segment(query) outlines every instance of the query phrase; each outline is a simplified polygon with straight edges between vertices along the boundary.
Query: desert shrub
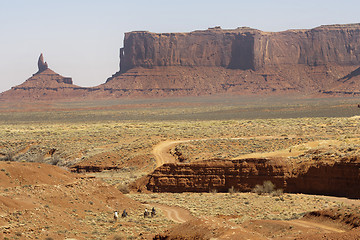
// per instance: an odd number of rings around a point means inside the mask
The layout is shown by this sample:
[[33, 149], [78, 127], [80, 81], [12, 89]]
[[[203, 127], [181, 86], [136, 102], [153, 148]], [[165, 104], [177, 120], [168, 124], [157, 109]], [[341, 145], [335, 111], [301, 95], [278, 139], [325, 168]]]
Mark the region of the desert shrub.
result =
[[119, 184], [117, 187], [118, 190], [124, 194], [126, 194], [130, 193], [130, 191], [127, 185], [125, 184]]
[[252, 192], [254, 193], [258, 193], [256, 194], [260, 195], [264, 193], [264, 190], [263, 185], [257, 185], [253, 188]]
[[257, 185], [253, 188], [252, 192], [259, 194], [257, 195], [268, 194], [272, 194], [274, 196], [278, 196], [282, 194], [284, 190], [280, 189], [275, 190], [275, 185], [270, 181], [264, 181], [262, 185]]
[[60, 161], [60, 158], [58, 156], [54, 156], [50, 159], [49, 164], [53, 165], [57, 165]]
[[231, 194], [237, 193], [237, 191], [233, 185], [232, 187], [228, 189], [228, 192]]
[[15, 154], [13, 152], [10, 152], [6, 153], [5, 158], [4, 156], [3, 161], [15, 161]]
[[213, 194], [217, 193], [217, 189], [210, 189], [209, 192]]
[[265, 194], [266, 193], [272, 193], [274, 191], [275, 187], [275, 185], [270, 181], [264, 181], [263, 186]]
[[273, 197], [274, 196], [279, 196], [283, 195], [283, 189], [277, 189], [275, 190], [271, 193]]

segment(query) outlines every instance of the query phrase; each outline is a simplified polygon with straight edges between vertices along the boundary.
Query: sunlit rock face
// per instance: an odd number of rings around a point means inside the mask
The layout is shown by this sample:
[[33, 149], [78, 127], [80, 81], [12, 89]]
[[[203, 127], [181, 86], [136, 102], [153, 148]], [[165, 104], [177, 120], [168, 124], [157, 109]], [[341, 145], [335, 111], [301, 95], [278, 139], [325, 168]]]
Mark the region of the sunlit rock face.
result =
[[308, 30], [290, 30], [282, 32], [263, 32], [259, 30], [248, 28], [239, 28], [232, 30], [223, 30], [219, 27], [206, 30], [187, 33], [153, 33], [141, 31], [125, 33], [124, 47], [121, 51], [121, 73], [136, 67], [152, 68], [156, 66], [211, 66], [245, 70], [249, 69], [258, 70], [262, 68], [283, 65], [293, 65], [302, 64], [310, 66], [315, 66], [333, 63], [341, 65], [355, 65], [360, 64], [360, 24], [350, 24], [348, 25], [337, 25], [323, 26]]

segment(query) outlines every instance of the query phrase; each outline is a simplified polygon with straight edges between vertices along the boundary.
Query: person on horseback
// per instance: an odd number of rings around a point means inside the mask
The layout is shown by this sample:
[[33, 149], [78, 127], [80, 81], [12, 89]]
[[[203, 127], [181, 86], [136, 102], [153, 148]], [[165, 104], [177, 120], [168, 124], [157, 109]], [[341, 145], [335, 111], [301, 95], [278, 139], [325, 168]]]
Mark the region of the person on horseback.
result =
[[144, 214], [144, 218], [148, 217], [149, 215], [149, 213], [147, 209], [145, 209]]
[[156, 211], [154, 207], [153, 206], [151, 213], [151, 217], [154, 217], [156, 215]]
[[128, 216], [128, 212], [127, 214], [126, 210], [125, 208], [122, 214], [122, 216], [123, 218]]
[[114, 213], [114, 221], [116, 222], [118, 218], [118, 212], [116, 210]]

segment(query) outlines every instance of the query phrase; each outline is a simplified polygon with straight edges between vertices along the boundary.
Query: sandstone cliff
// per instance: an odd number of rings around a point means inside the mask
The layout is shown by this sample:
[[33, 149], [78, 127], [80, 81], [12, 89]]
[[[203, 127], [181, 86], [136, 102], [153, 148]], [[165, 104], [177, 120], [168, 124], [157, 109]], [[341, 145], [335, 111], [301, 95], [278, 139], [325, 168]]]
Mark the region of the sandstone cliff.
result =
[[[258, 30], [244, 27], [231, 30], [223, 30], [217, 27], [206, 30], [187, 33], [152, 33], [144, 31], [126, 32], [124, 40], [124, 46], [120, 51], [120, 71], [116, 73], [103, 84], [92, 88], [75, 87], [71, 91], [69, 87], [72, 81], [67, 78], [57, 78], [56, 82], [65, 83], [66, 93], [62, 91], [48, 92], [49, 89], [65, 89], [52, 86], [48, 80], [38, 84], [33, 81], [27, 81], [26, 85], [32, 83], [32, 87], [20, 85], [0, 95], [0, 99], [4, 100], [25, 99], [34, 100], [38, 99], [83, 98], [154, 97], [211, 95], [218, 94], [247, 95], [281, 95], [285, 94], [317, 96], [327, 94], [343, 96], [360, 96], [360, 87], [358, 69], [360, 65], [360, 24], [322, 26], [308, 30], [291, 30], [280, 32], [265, 32]], [[49, 69], [41, 54], [38, 62], [39, 70], [37, 74], [50, 76], [46, 73]], [[34, 93], [34, 85], [41, 86]]]
[[[348, 90], [344, 90], [340, 80], [360, 66], [360, 24], [322, 26], [308, 30], [292, 30], [271, 33], [249, 28], [240, 28], [233, 30], [223, 30], [217, 27], [203, 31], [196, 31], [188, 33], [152, 33], [143, 31], [125, 33], [124, 46], [120, 52], [120, 71], [107, 80], [103, 87], [104, 91], [110, 91], [115, 96], [147, 95], [154, 96], [225, 94], [278, 94], [295, 93], [299, 94], [330, 93], [348, 94]], [[350, 90], [351, 94], [360, 94], [360, 88], [357, 86]]]
[[205, 161], [193, 163], [166, 164], [156, 169], [149, 177], [147, 188], [152, 191], [157, 192], [207, 192], [214, 190], [226, 192], [232, 187], [240, 191], [251, 191], [257, 184], [261, 185], [264, 181], [269, 180], [273, 182], [277, 188], [280, 188], [287, 192], [330, 195], [351, 197], [356, 198], [360, 198], [360, 189], [358, 185], [360, 178], [359, 170], [360, 162], [358, 156], [354, 156], [330, 161], [320, 160], [310, 162], [298, 163], [283, 158], [270, 159], [219, 160]]
[[189, 33], [167, 33], [133, 32], [125, 33], [124, 47], [121, 51], [120, 71], [124, 72], [136, 67], [152, 68], [156, 66], [200, 66], [221, 67], [245, 70], [249, 69], [258, 70], [262, 68], [283, 65], [294, 65], [301, 64], [312, 66], [334, 63], [340, 65], [360, 65], [360, 23], [351, 25], [343, 25], [323, 26], [309, 30], [292, 30], [281, 32], [270, 33], [248, 28], [240, 28], [233, 30], [223, 30], [216, 28], [203, 31], [196, 31]]

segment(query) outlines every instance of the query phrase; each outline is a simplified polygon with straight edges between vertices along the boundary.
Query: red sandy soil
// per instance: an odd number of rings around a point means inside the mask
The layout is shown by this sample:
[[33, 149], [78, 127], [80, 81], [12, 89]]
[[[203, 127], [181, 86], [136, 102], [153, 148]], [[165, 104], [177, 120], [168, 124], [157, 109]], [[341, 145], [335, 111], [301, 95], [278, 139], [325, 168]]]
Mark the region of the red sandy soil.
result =
[[105, 237], [111, 233], [110, 228], [114, 227], [110, 220], [112, 219], [112, 214], [114, 210], [127, 209], [130, 213], [140, 207], [140, 204], [126, 197], [116, 189], [97, 180], [80, 175], [73, 174], [63, 169], [53, 166], [44, 164], [34, 163], [0, 162], [0, 239], [29, 239], [50, 237], [54, 239], [64, 239], [70, 237], [75, 237], [79, 239], [86, 239], [90, 237], [101, 236]]
[[320, 218], [316, 219], [309, 219], [305, 217], [301, 219], [288, 221], [274, 220], [257, 220], [247, 221], [241, 224], [236, 224], [231, 220], [236, 218], [238, 216], [221, 216], [215, 217], [205, 216], [198, 219], [193, 219], [170, 229], [161, 234], [156, 235], [154, 239], [242, 239], [246, 240], [269, 239], [297, 239], [301, 240], [320, 239], [332, 239], [336, 240], [345, 239], [360, 239], [360, 229], [358, 228], [351, 229], [350, 225], [336, 221], [324, 221]]

